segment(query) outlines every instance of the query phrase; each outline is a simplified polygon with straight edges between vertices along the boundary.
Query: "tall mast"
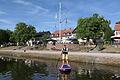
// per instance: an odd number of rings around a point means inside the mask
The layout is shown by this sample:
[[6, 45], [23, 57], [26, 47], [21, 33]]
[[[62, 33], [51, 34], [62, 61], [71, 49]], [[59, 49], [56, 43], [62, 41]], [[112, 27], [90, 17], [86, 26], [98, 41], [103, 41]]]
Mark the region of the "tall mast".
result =
[[61, 32], [61, 10], [62, 6], [60, 1], [59, 4], [59, 37], [61, 42], [61, 35], [62, 37]]

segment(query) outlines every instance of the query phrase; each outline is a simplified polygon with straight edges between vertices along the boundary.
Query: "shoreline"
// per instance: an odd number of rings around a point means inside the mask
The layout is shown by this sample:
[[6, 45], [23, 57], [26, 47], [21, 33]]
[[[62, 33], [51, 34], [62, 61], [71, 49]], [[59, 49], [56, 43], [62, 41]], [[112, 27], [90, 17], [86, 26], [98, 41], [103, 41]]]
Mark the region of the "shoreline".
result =
[[[78, 62], [83, 62], [95, 64], [95, 63], [98, 64], [102, 64], [116, 66], [120, 66], [120, 54], [118, 53], [108, 53], [92, 52], [81, 52], [78, 51], [74, 52], [69, 52], [69, 61]], [[61, 55], [61, 51], [53, 51], [49, 50], [51, 51], [43, 50], [40, 51], [36, 50], [28, 50], [24, 52], [24, 50], [0, 50], [0, 56], [4, 56], [19, 57], [27, 58], [42, 59], [48, 59], [57, 60], [61, 57], [60, 53]]]

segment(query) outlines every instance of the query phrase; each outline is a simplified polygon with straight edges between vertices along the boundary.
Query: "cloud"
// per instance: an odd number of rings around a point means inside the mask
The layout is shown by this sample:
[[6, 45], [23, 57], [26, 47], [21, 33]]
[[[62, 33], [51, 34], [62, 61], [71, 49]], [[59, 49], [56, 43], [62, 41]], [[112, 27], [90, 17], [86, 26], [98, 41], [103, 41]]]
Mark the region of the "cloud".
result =
[[4, 15], [2, 14], [8, 14], [6, 12], [2, 11], [0, 11], [0, 14]]
[[40, 14], [43, 14], [49, 11], [47, 10], [49, 9], [46, 9], [41, 6], [36, 5], [31, 2], [26, 1], [22, 0], [15, 0], [12, 2], [19, 4], [26, 5], [24, 6], [28, 6], [32, 9], [26, 13], [32, 14], [36, 14], [40, 12], [41, 10], [42, 13]]
[[31, 3], [26, 1], [20, 0], [15, 0], [12, 2], [24, 5], [31, 5]]
[[37, 14], [38, 12], [40, 16], [41, 15], [48, 12], [48, 10], [40, 6], [36, 5], [32, 5], [34, 8], [26, 13], [33, 14]]
[[14, 22], [10, 20], [4, 19], [0, 19], [0, 23], [10, 24], [14, 24]]

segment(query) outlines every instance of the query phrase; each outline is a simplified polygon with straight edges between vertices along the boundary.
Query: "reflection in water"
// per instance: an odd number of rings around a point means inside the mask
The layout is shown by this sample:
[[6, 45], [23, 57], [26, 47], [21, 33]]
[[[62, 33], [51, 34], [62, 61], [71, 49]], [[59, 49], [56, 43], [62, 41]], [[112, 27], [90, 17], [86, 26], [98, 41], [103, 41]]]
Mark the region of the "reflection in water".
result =
[[69, 76], [71, 71], [71, 68], [69, 64], [68, 59], [64, 59], [66, 60], [62, 59], [62, 64], [59, 69], [60, 73], [61, 73], [60, 80], [69, 80]]
[[[70, 62], [68, 63], [72, 66], [72, 70], [70, 74], [68, 75], [64, 74], [60, 74], [58, 70], [58, 68], [56, 68], [56, 61], [48, 60], [38, 60], [22, 59], [16, 59], [4, 57], [0, 57], [0, 80], [120, 80], [120, 68], [118, 67], [114, 67], [101, 65], [95, 64], [94, 65], [90, 64], [80, 63]], [[62, 65], [61, 64], [61, 62], [59, 62], [58, 66]]]
[[119, 76], [115, 76], [115, 74], [111, 71], [100, 69], [99, 70], [94, 67], [90, 68], [79, 68], [78, 71], [75, 72], [76, 78], [76, 80], [120, 80], [120, 77]]
[[60, 79], [61, 80], [70, 80], [69, 77], [71, 75], [67, 74], [61, 74]]
[[[12, 59], [10, 60], [6, 58], [4, 58], [4, 60], [0, 60], [0, 76], [3, 76], [1, 77], [0, 78], [0, 80], [5, 79], [6, 80], [37, 80], [45, 78], [43, 77], [47, 78], [44, 76], [48, 76], [47, 65], [43, 63], [32, 62], [31, 60], [25, 60], [25, 61], [21, 59], [22, 60], [17, 60], [17, 63], [16, 61], [15, 63], [16, 60]], [[7, 61], [4, 61], [5, 59]], [[4, 78], [9, 78], [7, 79]]]

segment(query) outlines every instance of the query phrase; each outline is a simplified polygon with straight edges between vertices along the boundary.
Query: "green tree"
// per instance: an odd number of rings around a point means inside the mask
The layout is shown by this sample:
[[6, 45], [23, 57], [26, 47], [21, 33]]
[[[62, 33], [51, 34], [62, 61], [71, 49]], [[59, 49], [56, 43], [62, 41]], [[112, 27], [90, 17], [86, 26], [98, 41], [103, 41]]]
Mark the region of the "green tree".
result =
[[112, 34], [112, 30], [109, 25], [110, 25], [110, 21], [105, 19], [103, 16], [99, 16], [98, 14], [93, 14], [93, 16], [85, 18], [80, 18], [78, 21], [76, 30], [77, 34], [76, 32], [77, 36], [77, 38], [87, 39], [87, 41], [88, 43], [91, 38], [93, 40], [96, 45], [97, 43], [97, 41], [95, 41], [99, 38], [102, 38], [106, 41], [110, 41], [110, 38]]
[[48, 31], [44, 32], [45, 31], [41, 32], [40, 32], [35, 35], [36, 39], [40, 41], [41, 44], [44, 44], [44, 47], [46, 47], [48, 40], [49, 38], [50, 40], [50, 35], [52, 34]]
[[30, 25], [28, 25], [27, 29], [28, 33], [27, 31], [28, 35], [28, 40], [34, 37], [36, 32], [36, 30], [34, 26]]
[[8, 43], [10, 40], [9, 39], [12, 32], [13, 31], [8, 30], [4, 30], [0, 29], [0, 44]]
[[18, 43], [23, 42], [23, 43], [34, 37], [34, 36], [36, 32], [35, 27], [31, 25], [27, 25], [26, 23], [21, 22], [17, 24], [16, 23], [16, 27], [15, 30], [11, 36], [11, 38], [9, 39], [13, 40]]
[[42, 40], [44, 44], [44, 46], [47, 46], [47, 42], [49, 41], [46, 40], [50, 38], [48, 34], [44, 34], [42, 38]]

